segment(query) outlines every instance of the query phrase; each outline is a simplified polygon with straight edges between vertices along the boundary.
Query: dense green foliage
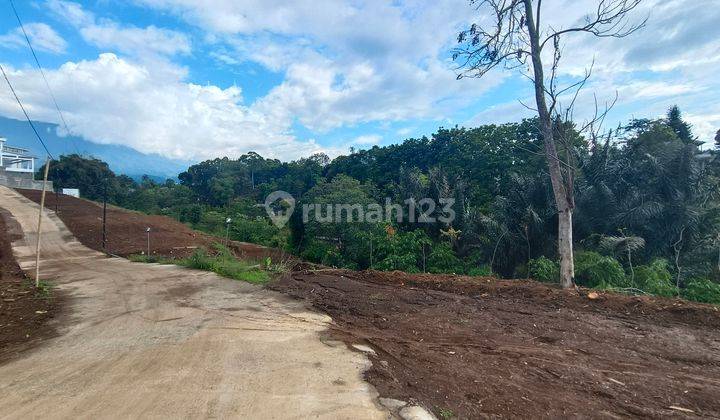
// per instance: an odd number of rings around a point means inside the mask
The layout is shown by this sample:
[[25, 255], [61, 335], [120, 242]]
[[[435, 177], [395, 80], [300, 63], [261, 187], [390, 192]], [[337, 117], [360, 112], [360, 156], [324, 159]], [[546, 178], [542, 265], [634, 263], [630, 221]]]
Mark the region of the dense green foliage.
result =
[[596, 252], [590, 251], [582, 251], [575, 254], [575, 272], [577, 284], [588, 287], [597, 288], [630, 287], [621, 264], [615, 259], [611, 257], [602, 255]]
[[[102, 162], [69, 156], [54, 164], [51, 178], [60, 186], [79, 186], [84, 197], [99, 198], [98, 185], [108, 185], [108, 198], [115, 204], [151, 213], [171, 216], [204, 231], [234, 239], [282, 247], [306, 259], [328, 265], [352, 268], [483, 275], [492, 273], [505, 277], [530, 277], [553, 283], [558, 278], [556, 258], [557, 218], [536, 120], [531, 119], [516, 123], [466, 128], [439, 129], [433, 136], [407, 140], [402, 143], [356, 151], [331, 161], [324, 154], [285, 163], [250, 153], [237, 159], [213, 159], [192, 166], [174, 182], [156, 183], [147, 178], [138, 183], [113, 175]], [[561, 150], [577, 163], [574, 186], [576, 203], [574, 232], [578, 283], [587, 286], [641, 291], [666, 296], [683, 295], [708, 302], [720, 277], [720, 201], [720, 155], [716, 152], [701, 152], [689, 126], [676, 108], [671, 109], [665, 119], [634, 121], [602, 138], [583, 139], [568, 123], [555, 128], [574, 140], [572, 150]], [[352, 219], [343, 223], [316, 222], [313, 211], [327, 217], [326, 204], [381, 206], [388, 204], [401, 205], [402, 221]], [[454, 199], [455, 219], [451, 222], [409, 223], [410, 199]], [[263, 207], [266, 195], [277, 190], [288, 191], [296, 201], [296, 209], [287, 225], [279, 229], [270, 222]], [[309, 212], [309, 222], [303, 222], [303, 205], [320, 204]], [[429, 216], [439, 215], [439, 206]], [[350, 207], [344, 216], [353, 216]]]
[[677, 288], [672, 282], [672, 276], [669, 269], [667, 260], [661, 259], [655, 259], [647, 265], [637, 267], [634, 269], [635, 273], [634, 283], [639, 289], [651, 294], [661, 296], [670, 297], [679, 295]]
[[557, 283], [560, 276], [560, 268], [558, 262], [551, 260], [544, 256], [533, 259], [528, 262], [528, 273], [530, 277], [541, 282], [552, 283]]
[[720, 305], [720, 286], [718, 283], [712, 282], [707, 279], [697, 278], [699, 279], [692, 279], [688, 281], [682, 293], [682, 296], [687, 299], [700, 302], [716, 304]]

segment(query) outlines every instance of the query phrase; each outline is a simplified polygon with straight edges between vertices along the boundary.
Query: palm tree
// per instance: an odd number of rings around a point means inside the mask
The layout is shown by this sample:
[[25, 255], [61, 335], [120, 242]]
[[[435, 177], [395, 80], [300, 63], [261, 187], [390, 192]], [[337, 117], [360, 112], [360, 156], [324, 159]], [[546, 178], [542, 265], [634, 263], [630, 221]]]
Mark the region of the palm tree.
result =
[[627, 236], [624, 231], [620, 229], [620, 236], [604, 236], [600, 242], [600, 247], [613, 253], [622, 252], [626, 254], [628, 260], [628, 264], [631, 272], [631, 279], [634, 283], [634, 270], [632, 262], [632, 253], [645, 247], [645, 241], [642, 237], [636, 236]]

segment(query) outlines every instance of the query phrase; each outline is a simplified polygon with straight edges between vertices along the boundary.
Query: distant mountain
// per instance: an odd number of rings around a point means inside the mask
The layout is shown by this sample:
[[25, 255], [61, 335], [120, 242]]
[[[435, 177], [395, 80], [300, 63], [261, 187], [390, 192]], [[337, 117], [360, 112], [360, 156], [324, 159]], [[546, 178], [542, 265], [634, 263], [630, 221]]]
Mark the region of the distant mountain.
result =
[[[61, 137], [56, 134], [57, 125], [39, 122], [34, 122], [50, 151], [55, 157], [76, 153], [86, 156], [92, 156], [107, 162], [112, 170], [116, 173], [138, 178], [146, 174], [155, 179], [177, 178], [179, 173], [185, 170], [195, 162], [169, 159], [156, 154], [144, 154], [126, 146], [96, 144], [75, 136]], [[0, 116], [0, 137], [5, 137], [9, 145], [31, 150], [36, 156], [41, 157], [46, 154], [27, 122], [6, 118]], [[38, 165], [42, 164], [41, 160]]]

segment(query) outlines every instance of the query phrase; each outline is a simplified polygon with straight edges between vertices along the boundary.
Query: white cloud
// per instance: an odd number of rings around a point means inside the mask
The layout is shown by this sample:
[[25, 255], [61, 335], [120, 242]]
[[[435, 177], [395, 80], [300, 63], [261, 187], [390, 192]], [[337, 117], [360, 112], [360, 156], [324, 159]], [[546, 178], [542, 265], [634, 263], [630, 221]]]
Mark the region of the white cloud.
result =
[[[167, 72], [154, 72], [152, 68], [130, 62], [107, 52], [92, 61], [68, 62], [56, 70], [47, 70], [46, 74], [73, 134], [80, 135], [97, 143], [125, 145], [146, 153], [157, 153], [170, 158], [197, 159], [224, 156], [236, 157], [253, 149], [265, 156], [287, 159], [304, 156], [325, 150], [313, 141], [297, 141], [289, 132], [290, 120], [276, 120], [252, 107], [243, 105], [241, 91], [236, 86], [224, 89], [212, 85], [202, 86], [185, 82], [180, 75]], [[9, 75], [32, 117], [44, 121], [57, 123], [57, 113], [47, 100], [38, 71], [8, 68]], [[4, 87], [0, 92], [0, 113], [11, 118], [22, 118], [8, 89]]]
[[379, 144], [382, 141], [382, 137], [378, 135], [363, 135], [355, 138], [352, 142], [352, 144], [363, 146], [371, 146]]
[[380, 122], [424, 118], [439, 119], [471, 102], [501, 81], [502, 77], [495, 73], [483, 81], [456, 81], [452, 63], [446, 59], [461, 22], [465, 21], [474, 9], [464, 0], [440, 0], [431, 6], [419, 0], [392, 2], [370, 1], [301, 0], [293, 2], [243, 1], [210, 0], [202, 3], [186, 0], [135, 0], [140, 4], [171, 12], [210, 33], [217, 42], [226, 45], [232, 52], [224, 51], [215, 57], [225, 64], [254, 61], [275, 72], [285, 72], [285, 80], [260, 101], [260, 108], [271, 114], [297, 118], [305, 126], [320, 133], [339, 127], [372, 121]]
[[188, 54], [191, 50], [191, 44], [189, 38], [181, 32], [157, 27], [152, 25], [144, 28], [140, 28], [133, 26], [123, 26], [109, 19], [97, 19], [94, 14], [83, 9], [80, 4], [62, 0], [48, 0], [46, 4], [51, 11], [78, 29], [84, 40], [89, 43], [103, 49], [108, 49], [129, 55], [147, 58], [155, 55], [170, 56], [177, 54]]
[[[505, 80], [509, 73], [494, 72], [481, 79], [454, 80], [453, 63], [447, 59], [458, 29], [478, 15], [466, 0], [440, 0], [430, 3], [423, 0], [299, 0], [292, 2], [260, 0], [134, 0], [139, 4], [170, 13], [203, 31], [196, 42], [206, 44], [212, 58], [224, 66], [236, 66], [250, 60], [285, 78], [253, 104], [244, 104], [240, 89], [188, 83], [188, 70], [170, 61], [191, 52], [190, 36], [178, 31], [152, 26], [141, 28], [97, 17], [78, 3], [61, 0], [47, 0], [48, 8], [76, 28], [85, 41], [105, 51], [123, 53], [127, 58], [104, 54], [96, 60], [67, 63], [49, 75], [73, 131], [92, 141], [125, 144], [139, 150], [192, 159], [254, 151], [286, 159], [322, 150], [332, 155], [346, 152], [351, 145], [373, 144], [373, 133], [325, 149], [312, 140], [298, 141], [291, 130], [295, 121], [318, 133], [369, 122], [387, 123], [402, 121], [414, 126], [420, 119], [447, 120]], [[618, 109], [624, 113], [616, 118], [661, 116], [670, 105], [677, 103], [702, 136], [710, 134], [720, 112], [716, 94], [720, 81], [716, 76], [720, 53], [720, 10], [692, 0], [646, 0], [637, 17], [653, 11], [647, 28], [626, 39], [598, 39], [588, 36], [567, 36], [561, 72], [566, 80], [577, 76], [596, 58], [592, 82], [578, 102], [579, 117], [592, 111], [594, 91], [602, 102], [619, 92]], [[513, 121], [533, 114], [511, 98], [520, 97], [533, 104], [528, 84], [526, 91], [503, 92], [495, 104], [469, 121], [476, 123]], [[545, 22], [557, 28], [567, 27], [592, 9], [597, 0], [560, 0], [544, 3]], [[13, 70], [34, 117], [53, 122], [55, 117], [32, 71]], [[3, 96], [0, 112], [15, 116], [14, 107]]]
[[[24, 27], [34, 49], [39, 51], [43, 51], [58, 54], [65, 52], [67, 47], [67, 42], [48, 25], [44, 23], [26, 23]], [[27, 44], [21, 27], [17, 27], [4, 35], [0, 36], [0, 45], [25, 48]]]
[[[720, 104], [715, 93], [720, 89], [720, 78], [716, 77], [720, 56], [720, 7], [709, 7], [709, 3], [690, 0], [645, 0], [630, 18], [636, 23], [649, 16], [646, 27], [626, 38], [598, 38], [585, 34], [570, 34], [563, 36], [563, 57], [559, 68], [562, 82], [575, 81], [594, 62], [592, 79], [578, 98], [576, 117], [581, 121], [594, 113], [594, 94], [601, 104], [611, 101], [617, 92], [618, 102], [606, 121], [606, 126], [610, 127], [633, 118], [661, 118], [671, 106], [677, 104], [702, 141], [710, 142], [720, 125], [717, 116], [720, 112]], [[556, 29], [566, 28], [583, 19], [583, 15], [594, 10], [595, 0], [573, 1], [543, 2], [544, 23]], [[516, 101], [508, 101], [481, 112], [469, 120], [470, 124], [511, 121], [533, 114]], [[517, 94], [525, 104], [535, 105], [528, 81], [527, 89]]]
[[153, 53], [165, 55], [187, 54], [192, 50], [187, 36], [178, 32], [156, 27], [151, 25], [145, 28], [129, 27], [121, 27], [113, 22], [101, 21], [101, 23], [80, 28], [80, 32], [85, 40], [101, 48], [110, 48], [129, 55], [145, 55]]

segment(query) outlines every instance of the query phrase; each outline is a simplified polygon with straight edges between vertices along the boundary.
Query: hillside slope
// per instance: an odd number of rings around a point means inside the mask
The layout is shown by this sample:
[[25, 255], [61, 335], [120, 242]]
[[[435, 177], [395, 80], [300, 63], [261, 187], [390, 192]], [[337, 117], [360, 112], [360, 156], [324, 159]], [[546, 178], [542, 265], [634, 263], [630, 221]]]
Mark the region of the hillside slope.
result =
[[[364, 343], [377, 353], [370, 356], [373, 365], [364, 376], [382, 395], [426, 406], [441, 417], [476, 418], [491, 417], [644, 416], [657, 417], [695, 415], [720, 418], [720, 322], [720, 312], [717, 307], [669, 299], [602, 294], [596, 299], [525, 280], [505, 281], [489, 278], [437, 275], [414, 275], [397, 272], [361, 272], [327, 269], [311, 270], [300, 267], [269, 285], [273, 289], [297, 298], [332, 316], [333, 322], [328, 338], [344, 340], [348, 345]], [[163, 239], [157, 251], [174, 255], [217, 240], [168, 218], [112, 209], [109, 224], [111, 251], [126, 255], [143, 250], [145, 226], [149, 226]], [[99, 249], [100, 209], [96, 203], [64, 197], [59, 206], [59, 216], [86, 245]], [[262, 253], [279, 252], [248, 244], [238, 244], [240, 251]], [[24, 195], [37, 200], [37, 193], [23, 191]], [[48, 208], [55, 208], [50, 194]]]
[[[146, 229], [150, 227], [150, 251], [152, 255], [159, 255], [167, 257], [186, 257], [199, 247], [211, 248], [213, 243], [225, 242], [224, 240], [192, 229], [184, 224], [165, 216], [149, 215], [108, 205], [106, 222], [107, 242], [107, 252], [121, 256], [145, 253], [147, 249], [147, 236]], [[46, 197], [46, 208], [55, 211], [74, 236], [84, 245], [95, 250], [102, 251], [102, 206], [98, 203], [65, 195], [57, 195], [49, 192]], [[269, 256], [275, 261], [287, 259], [288, 255], [278, 250], [242, 242], [231, 241], [228, 245], [238, 257], [253, 260], [258, 260]], [[40, 202], [40, 191], [16, 190], [21, 194], [36, 203]]]

